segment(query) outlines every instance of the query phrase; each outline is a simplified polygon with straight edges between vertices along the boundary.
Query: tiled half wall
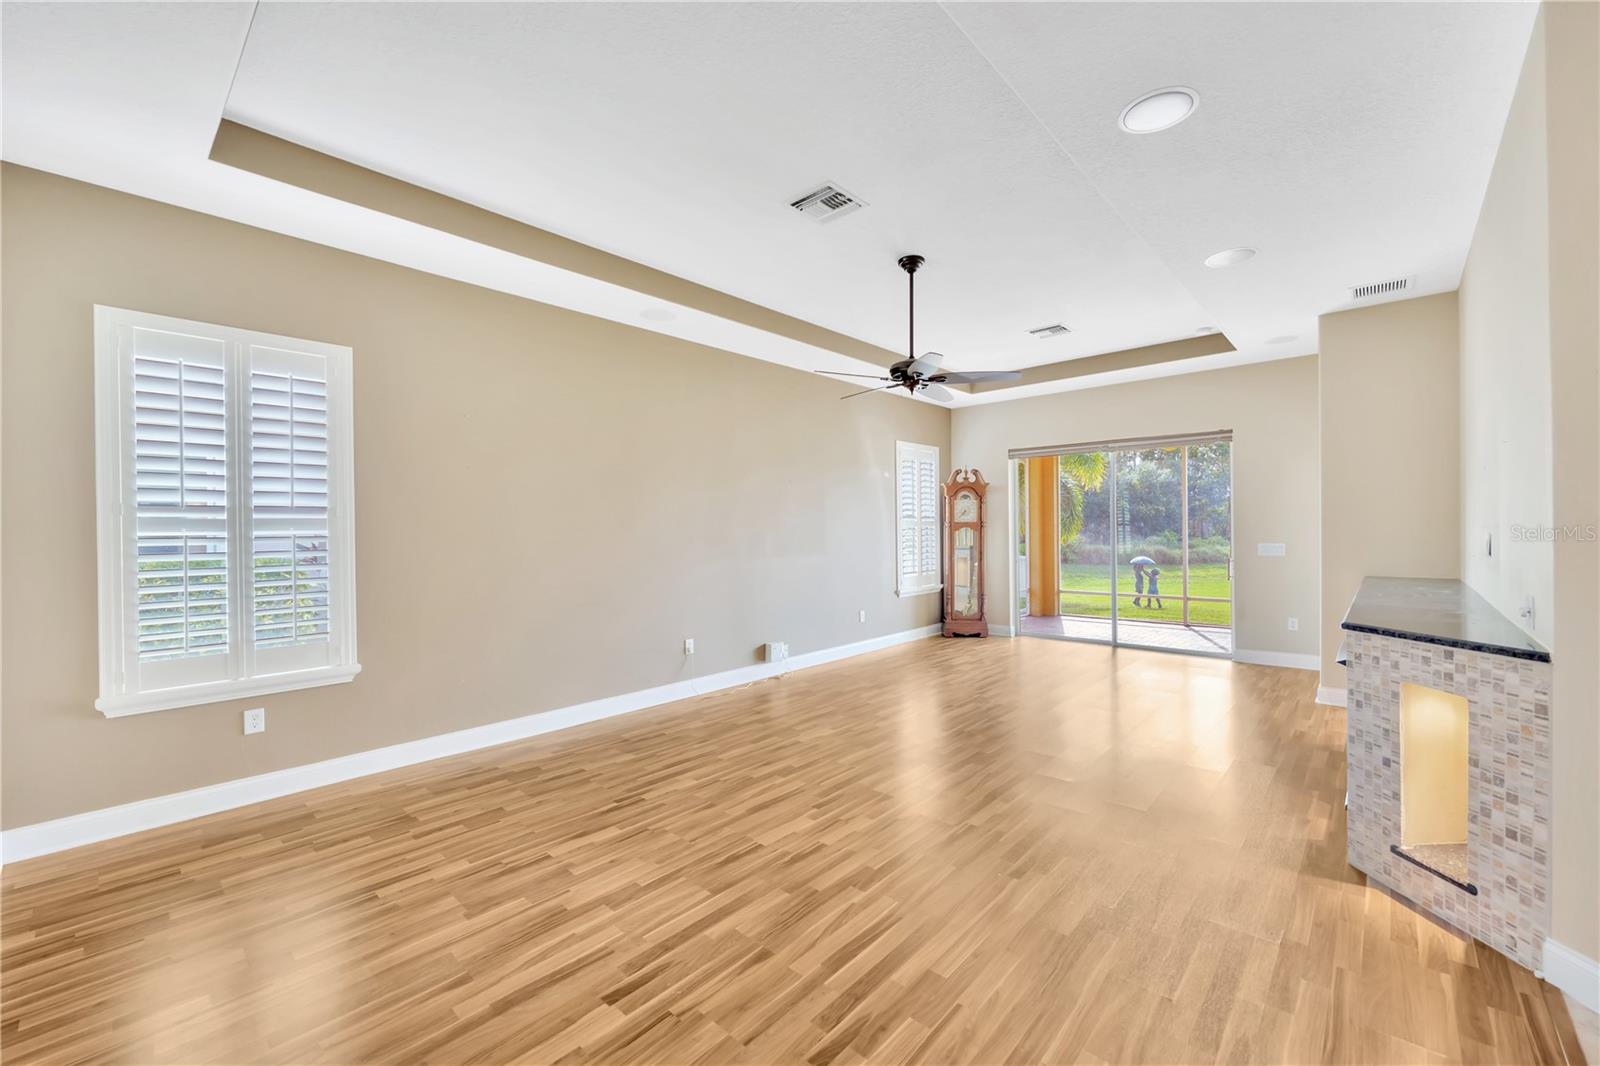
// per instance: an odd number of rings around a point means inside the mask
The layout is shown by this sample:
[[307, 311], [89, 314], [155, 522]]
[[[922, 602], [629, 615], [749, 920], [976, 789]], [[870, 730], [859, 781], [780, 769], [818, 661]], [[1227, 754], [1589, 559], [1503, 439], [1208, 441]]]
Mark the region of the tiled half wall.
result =
[[[1375, 880], [1530, 969], [1539, 969], [1549, 924], [1551, 752], [1550, 712], [1551, 664], [1361, 632], [1344, 634], [1348, 665], [1348, 845], [1349, 863]], [[1478, 889], [1476, 895], [1390, 852], [1401, 840], [1400, 691], [1405, 682], [1463, 695], [1468, 702], [1468, 881]]]

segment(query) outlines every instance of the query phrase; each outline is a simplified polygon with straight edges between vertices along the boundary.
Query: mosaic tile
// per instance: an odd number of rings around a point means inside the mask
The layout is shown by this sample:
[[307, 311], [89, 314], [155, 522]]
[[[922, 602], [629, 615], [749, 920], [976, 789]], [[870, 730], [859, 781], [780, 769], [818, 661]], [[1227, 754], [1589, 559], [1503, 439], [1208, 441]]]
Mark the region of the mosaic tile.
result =
[[[1550, 664], [1362, 632], [1345, 633], [1348, 673], [1348, 853], [1350, 865], [1531, 970], [1542, 968], [1542, 946], [1549, 929], [1549, 825], [1551, 798]], [[1466, 697], [1468, 705], [1468, 800], [1467, 881], [1479, 889], [1476, 896], [1392, 853], [1389, 846], [1401, 844], [1400, 685], [1417, 683]]]

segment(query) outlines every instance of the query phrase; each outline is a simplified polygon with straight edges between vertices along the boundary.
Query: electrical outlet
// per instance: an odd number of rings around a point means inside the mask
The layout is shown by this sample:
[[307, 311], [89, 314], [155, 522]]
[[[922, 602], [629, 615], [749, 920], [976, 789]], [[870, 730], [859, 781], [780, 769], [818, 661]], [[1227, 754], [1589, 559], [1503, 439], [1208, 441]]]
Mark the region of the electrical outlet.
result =
[[695, 651], [695, 643], [693, 638], [685, 638], [683, 645], [683, 654], [686, 656], [692, 656]]
[[858, 621], [862, 623], [866, 623], [866, 612], [864, 609], [859, 611]]
[[243, 711], [243, 731], [245, 735], [262, 733], [266, 730], [265, 708], [255, 708]]
[[1287, 629], [1291, 632], [1297, 632], [1299, 627], [1297, 617], [1289, 617], [1287, 620]]

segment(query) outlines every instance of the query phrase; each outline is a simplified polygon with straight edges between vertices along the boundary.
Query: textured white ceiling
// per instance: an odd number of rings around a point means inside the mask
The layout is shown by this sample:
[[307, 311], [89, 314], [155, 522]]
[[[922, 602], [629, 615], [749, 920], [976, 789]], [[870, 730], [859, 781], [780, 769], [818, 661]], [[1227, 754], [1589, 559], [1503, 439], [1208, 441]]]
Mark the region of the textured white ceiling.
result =
[[[1253, 349], [1284, 333], [1315, 340], [1315, 316], [1345, 304], [1349, 286], [1414, 275], [1415, 295], [1456, 289], [1538, 6], [1518, 3], [1346, 3], [956, 4], [946, 8], [1115, 211], [1241, 348]], [[1147, 90], [1177, 83], [1198, 89], [1201, 104], [1187, 121], [1163, 133], [1132, 137], [1115, 125], [1122, 106]], [[1208, 254], [1240, 245], [1260, 252], [1246, 264], [1216, 271], [1202, 265]], [[1068, 63], [1039, 42], [1062, 42], [1071, 56]]]
[[[1175, 339], [1208, 321], [1145, 241], [1135, 236], [938, 6], [917, 4], [454, 5], [270, 4], [258, 13], [228, 105], [231, 118], [895, 350], [905, 347], [904, 277], [894, 261], [908, 251], [929, 257], [919, 282], [921, 338], [964, 368], [1020, 366]], [[786, 204], [823, 180], [837, 181], [871, 206], [825, 225], [801, 217]], [[1026, 330], [1061, 320], [1076, 332], [1043, 342]]]
[[[1415, 274], [1419, 293], [1455, 288], [1533, 19], [1534, 4], [1237, 4], [447, 5], [262, 3], [253, 20], [249, 4], [4, 5], [4, 157], [19, 162], [797, 366], [829, 365], [831, 355], [689, 314], [668, 325], [639, 321], [640, 296], [205, 161], [218, 117], [230, 117], [888, 348], [904, 347], [902, 252], [920, 251], [918, 348], [939, 348], [962, 368], [1019, 367], [1190, 336], [1200, 325], [1218, 326], [1241, 349], [1223, 364], [1314, 351], [1316, 314], [1343, 305], [1345, 285]], [[1198, 89], [1201, 107], [1175, 130], [1135, 137], [1119, 131], [1115, 119], [1129, 99], [1170, 83]], [[841, 183], [871, 206], [824, 226], [796, 216], [785, 202], [823, 179]], [[1242, 243], [1262, 249], [1255, 261], [1220, 272], [1200, 266], [1206, 254]], [[1075, 328], [1070, 338], [1040, 342], [1024, 331], [1057, 320]]]

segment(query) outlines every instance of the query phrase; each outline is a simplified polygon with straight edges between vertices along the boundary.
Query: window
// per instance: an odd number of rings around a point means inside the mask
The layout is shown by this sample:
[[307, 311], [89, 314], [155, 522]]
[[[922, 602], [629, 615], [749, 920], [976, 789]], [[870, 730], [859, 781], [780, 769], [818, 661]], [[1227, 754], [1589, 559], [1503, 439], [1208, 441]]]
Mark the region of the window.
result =
[[99, 306], [95, 321], [101, 692], [95, 706], [110, 717], [351, 680], [356, 674], [350, 349]]
[[940, 541], [940, 463], [938, 447], [899, 441], [896, 445], [896, 511], [897, 593], [902, 596], [931, 592], [941, 588]]

